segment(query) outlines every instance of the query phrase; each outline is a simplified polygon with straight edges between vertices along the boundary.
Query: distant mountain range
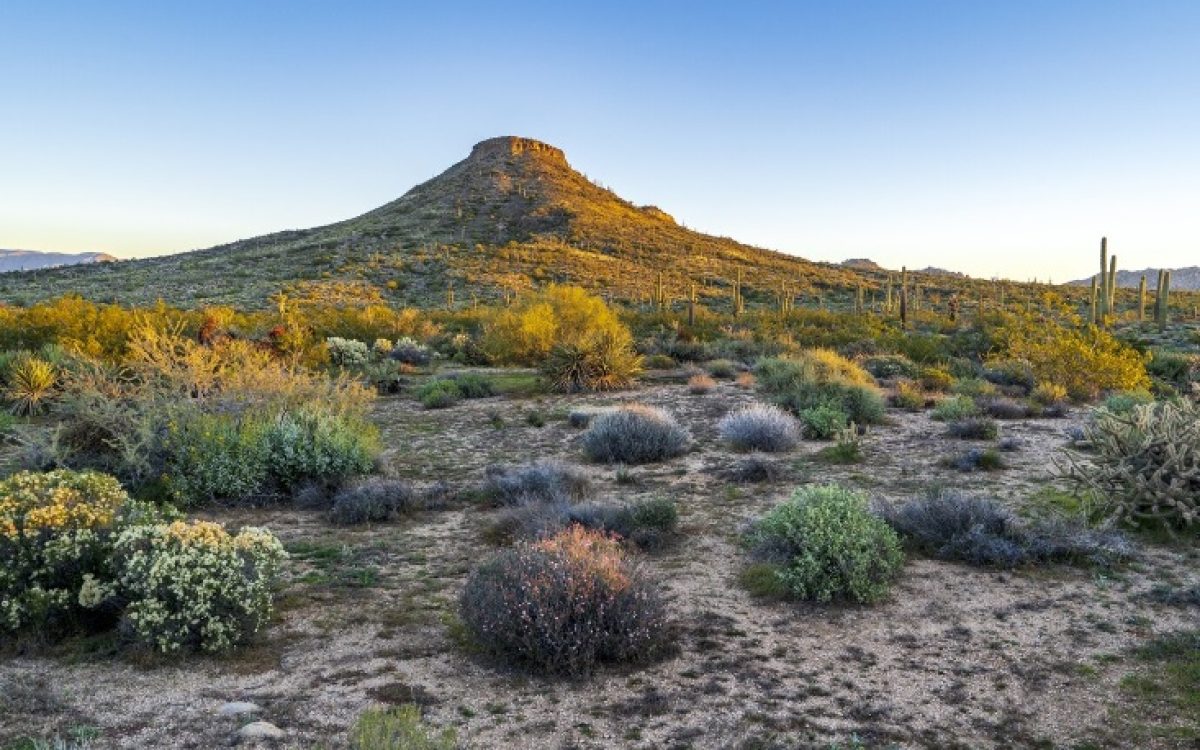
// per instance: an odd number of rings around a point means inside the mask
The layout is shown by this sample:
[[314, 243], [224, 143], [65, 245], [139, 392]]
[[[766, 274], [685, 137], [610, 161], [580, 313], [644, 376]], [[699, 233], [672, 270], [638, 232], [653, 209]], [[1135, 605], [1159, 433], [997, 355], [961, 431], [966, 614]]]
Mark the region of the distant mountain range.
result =
[[72, 265], [114, 261], [118, 258], [108, 254], [98, 252], [70, 253], [43, 252], [26, 250], [0, 250], [0, 273], [15, 271], [32, 270]]
[[[844, 260], [840, 265], [844, 267], [862, 271], [882, 272], [886, 273], [889, 271], [872, 260], [864, 258]], [[964, 279], [969, 278], [966, 274], [931, 266], [921, 269], [909, 269], [911, 273], [935, 276], [944, 276]]]
[[[1171, 273], [1170, 285], [1172, 290], [1187, 291], [1200, 290], [1200, 266], [1191, 266], [1172, 269], [1168, 269]], [[1142, 275], [1146, 276], [1148, 288], [1153, 291], [1156, 286], [1159, 269], [1155, 268], [1127, 271], [1117, 270], [1117, 286], [1124, 288], [1138, 288]], [[1090, 278], [1069, 282], [1070, 285], [1081, 286], [1088, 286], [1092, 282]]]

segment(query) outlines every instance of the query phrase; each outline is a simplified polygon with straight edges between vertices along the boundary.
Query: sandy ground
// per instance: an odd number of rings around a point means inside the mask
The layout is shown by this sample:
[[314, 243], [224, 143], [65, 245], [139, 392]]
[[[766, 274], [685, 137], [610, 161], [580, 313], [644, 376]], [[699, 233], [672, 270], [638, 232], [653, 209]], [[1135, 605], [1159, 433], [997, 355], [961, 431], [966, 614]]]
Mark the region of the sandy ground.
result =
[[[1110, 572], [1065, 567], [1004, 572], [912, 558], [889, 600], [871, 607], [814, 606], [754, 600], [739, 585], [739, 528], [806, 482], [842, 481], [894, 502], [935, 483], [967, 489], [1016, 503], [1052, 481], [1051, 457], [1066, 441], [1063, 430], [1076, 419], [1005, 422], [1002, 435], [1021, 441], [1006, 471], [967, 474], [938, 466], [938, 459], [963, 446], [926, 415], [891, 410], [892, 424], [871, 431], [862, 464], [833, 467], [811, 456], [823, 445], [809, 442], [783, 459], [786, 476], [765, 485], [732, 485], [719, 474], [738, 458], [717, 442], [715, 424], [725, 412], [755, 397], [726, 383], [708, 395], [692, 395], [680, 384], [658, 384], [610, 397], [491, 398], [429, 412], [404, 397], [384, 399], [377, 410], [391, 471], [423, 483], [444, 480], [463, 489], [479, 483], [486, 465], [555, 457], [586, 466], [598, 500], [623, 501], [652, 496], [672, 497], [680, 507], [683, 536], [676, 545], [644, 561], [667, 589], [679, 631], [677, 655], [653, 665], [607, 670], [577, 682], [531, 676], [469, 653], [452, 635], [456, 597], [470, 567], [493, 550], [481, 537], [493, 513], [469, 507], [423, 512], [401, 522], [358, 529], [332, 528], [319, 513], [285, 509], [233, 510], [210, 514], [231, 525], [251, 523], [272, 528], [293, 552], [275, 623], [255, 645], [226, 657], [155, 660], [78, 647], [48, 655], [10, 657], [1, 664], [0, 746], [16, 737], [87, 732], [95, 747], [206, 748], [227, 745], [238, 722], [215, 714], [225, 701], [250, 700], [263, 707], [262, 717], [288, 732], [282, 748], [345, 747], [347, 726], [369, 704], [418, 702], [431, 724], [455, 727], [465, 745], [477, 748], [597, 748], [1004, 747], [1147, 746], [1121, 733], [1122, 678], [1130, 648], [1156, 634], [1195, 624], [1196, 611], [1157, 605], [1143, 595], [1159, 580], [1195, 581], [1198, 557], [1194, 549], [1143, 545], [1139, 560]], [[615, 468], [585, 465], [575, 431], [561, 418], [568, 407], [629, 400], [661, 405], [673, 412], [693, 433], [696, 449], [675, 461], [629, 470], [636, 483], [618, 483]], [[525, 417], [535, 411], [546, 418], [545, 427], [532, 426]]]

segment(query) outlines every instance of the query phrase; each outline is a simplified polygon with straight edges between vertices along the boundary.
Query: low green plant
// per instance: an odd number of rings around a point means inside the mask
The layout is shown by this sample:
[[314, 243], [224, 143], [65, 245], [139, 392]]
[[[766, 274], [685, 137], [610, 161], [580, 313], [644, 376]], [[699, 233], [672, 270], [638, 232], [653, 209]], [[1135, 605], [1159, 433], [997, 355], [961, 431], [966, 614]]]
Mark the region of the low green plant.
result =
[[8, 367], [5, 395], [12, 405], [12, 411], [18, 415], [31, 415], [43, 412], [47, 407], [50, 399], [54, 394], [58, 379], [54, 366], [49, 362], [31, 355], [24, 355], [15, 359]]
[[977, 416], [980, 412], [975, 400], [969, 396], [963, 395], [956, 395], [942, 400], [937, 403], [930, 414], [931, 418], [940, 421], [950, 422]]
[[865, 494], [834, 485], [802, 487], [788, 500], [777, 506], [752, 525], [747, 535], [747, 542], [756, 560], [777, 565], [776, 575], [794, 597], [818, 601], [845, 600], [866, 603], [877, 601], [885, 596], [903, 564], [903, 555], [898, 537], [888, 525], [869, 511]]
[[849, 416], [840, 406], [830, 403], [821, 403], [800, 412], [799, 417], [805, 435], [810, 438], [821, 440], [831, 439], [847, 427], [851, 420]]
[[421, 386], [416, 395], [425, 409], [435, 409], [446, 408], [458, 403], [464, 397], [457, 382], [451, 379], [431, 379]]
[[353, 750], [455, 750], [458, 746], [456, 735], [453, 729], [447, 728], [437, 731], [425, 726], [418, 706], [406, 704], [392, 708], [372, 708], [363, 712], [356, 721], [350, 732], [350, 745]]

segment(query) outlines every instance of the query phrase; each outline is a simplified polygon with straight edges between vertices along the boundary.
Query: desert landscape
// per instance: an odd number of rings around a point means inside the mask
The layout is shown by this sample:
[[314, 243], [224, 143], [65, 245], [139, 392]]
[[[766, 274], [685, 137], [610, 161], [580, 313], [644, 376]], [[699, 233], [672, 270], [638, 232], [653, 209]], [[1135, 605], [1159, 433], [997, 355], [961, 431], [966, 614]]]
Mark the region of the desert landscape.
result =
[[[1200, 748], [1200, 288], [1190, 184], [1195, 98], [1184, 97], [1200, 15], [1181, 3], [1139, 9], [886, 7], [664, 8], [398, 7], [206, 9], [16, 8], [0, 94], [23, 114], [0, 123], [15, 178], [0, 188], [0, 246], [0, 264], [0, 750], [102, 750], [121, 748], [812, 750]], [[495, 40], [557, 40], [535, 54]], [[524, 134], [531, 122], [564, 141]]]

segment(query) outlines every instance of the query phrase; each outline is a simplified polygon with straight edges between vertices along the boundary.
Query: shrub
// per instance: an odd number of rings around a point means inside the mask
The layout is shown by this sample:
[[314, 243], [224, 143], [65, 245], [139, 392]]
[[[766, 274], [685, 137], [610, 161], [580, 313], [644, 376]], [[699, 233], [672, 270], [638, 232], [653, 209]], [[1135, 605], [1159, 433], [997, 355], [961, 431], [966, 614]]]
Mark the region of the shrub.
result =
[[951, 389], [954, 394], [975, 399], [994, 396], [998, 393], [995, 384], [981, 378], [969, 377], [963, 378], [955, 382]]
[[0, 633], [30, 631], [51, 639], [77, 630], [92, 630], [104, 625], [111, 596], [99, 595], [87, 600], [91, 607], [80, 603], [85, 590], [99, 592], [99, 583], [112, 581], [111, 550], [115, 536], [147, 510], [134, 505], [115, 478], [98, 473], [62, 470], [46, 473], [20, 472], [0, 481]]
[[1056, 383], [1066, 388], [1070, 398], [1077, 401], [1091, 400], [1105, 390], [1134, 390], [1147, 387], [1149, 383], [1145, 365], [1147, 358], [1116, 339], [1108, 332], [1094, 325], [1082, 330], [1044, 323], [1033, 325], [1009, 325], [1001, 329], [1008, 357], [1027, 364], [1035, 381]]
[[236, 416], [198, 414], [175, 421], [170, 425], [166, 447], [169, 453], [168, 484], [177, 501], [185, 505], [214, 501], [257, 502], [282, 495], [310, 481], [335, 482], [372, 471], [379, 451], [378, 430], [373, 425], [354, 417], [332, 414], [313, 404], [293, 411], [286, 411], [272, 416], [251, 414]]
[[1090, 455], [1068, 450], [1062, 467], [1068, 478], [1098, 501], [1112, 520], [1135, 525], [1156, 524], [1171, 528], [1191, 526], [1200, 520], [1200, 407], [1188, 402], [1163, 402], [1133, 406], [1126, 414], [1100, 410], [1084, 428], [1084, 438], [1091, 450]]
[[490, 397], [496, 395], [495, 387], [492, 381], [486, 377], [475, 373], [458, 373], [451, 378], [457, 387], [462, 397], [466, 399], [476, 399]]
[[1030, 396], [1033, 401], [1044, 406], [1049, 406], [1059, 404], [1067, 400], [1068, 396], [1066, 388], [1057, 384], [1046, 382], [1038, 384], [1032, 391]]
[[928, 366], [921, 369], [919, 375], [919, 381], [924, 388], [931, 391], [944, 392], [950, 389], [953, 385], [954, 381], [954, 377], [947, 368], [941, 367]]
[[424, 725], [419, 708], [411, 703], [393, 708], [373, 708], [363, 711], [350, 731], [350, 747], [354, 750], [455, 750], [459, 747], [454, 729], [447, 728], [435, 733]]
[[799, 416], [805, 435], [810, 438], [821, 440], [827, 440], [832, 438], [847, 427], [850, 422], [850, 416], [838, 406], [828, 403], [821, 403], [801, 411]]
[[217, 523], [177, 521], [173, 523], [130, 527], [117, 540], [114, 554], [118, 588], [129, 603], [124, 612], [125, 628], [135, 639], [160, 652], [171, 653], [182, 649], [216, 652], [244, 643], [266, 625], [272, 608], [272, 587], [285, 554], [279, 541], [265, 530], [245, 526], [235, 537]]
[[953, 421], [947, 424], [947, 434], [952, 437], [970, 440], [995, 440], [999, 434], [999, 427], [995, 421], [989, 418], [982, 418], [976, 417]]
[[795, 358], [789, 359], [776, 358], [761, 360], [757, 368], [758, 379], [764, 391], [778, 404], [804, 420], [804, 411], [824, 406], [841, 409], [848, 420], [861, 425], [878, 424], [883, 421], [885, 410], [883, 401], [869, 374], [850, 361], [829, 350], [806, 350]]
[[969, 396], [957, 395], [939, 401], [935, 406], [930, 415], [933, 420], [952, 422], [973, 417], [979, 414], [979, 409], [974, 399]]
[[1155, 399], [1150, 393], [1143, 391], [1131, 391], [1112, 394], [1105, 398], [1101, 406], [1104, 411], [1111, 414], [1128, 414], [1137, 406], [1153, 403]]
[[1013, 399], [1001, 397], [979, 399], [978, 405], [981, 411], [994, 419], [1003, 420], [1013, 420], [1026, 418], [1032, 416], [1032, 411], [1029, 406]]
[[925, 407], [926, 397], [920, 385], [914, 381], [905, 379], [897, 381], [892, 399], [893, 406], [910, 411], [920, 411]]
[[752, 525], [748, 533], [748, 542], [755, 557], [778, 565], [777, 575], [794, 597], [825, 602], [842, 598], [865, 603], [876, 601], [886, 595], [904, 560], [897, 536], [887, 524], [869, 513], [865, 495], [834, 485], [800, 488], [793, 496]]
[[1012, 386], [1026, 395], [1034, 386], [1037, 381], [1031, 368], [1028, 363], [1011, 359], [997, 359], [989, 362], [982, 373], [987, 381], [1000, 386]]
[[654, 354], [646, 357], [643, 364], [646, 369], [659, 370], [666, 370], [675, 368], [678, 364], [673, 358], [665, 354]]
[[1185, 393], [1189, 391], [1193, 382], [1200, 380], [1200, 355], [1160, 350], [1154, 350], [1146, 367], [1149, 375], [1170, 385]]
[[459, 402], [462, 398], [462, 393], [458, 385], [454, 380], [446, 379], [431, 379], [421, 386], [417, 393], [417, 397], [425, 409], [433, 409], [446, 408]]
[[391, 359], [404, 364], [416, 367], [428, 365], [432, 358], [432, 353], [429, 348], [408, 337], [403, 337], [396, 341], [389, 354]]
[[896, 506], [884, 506], [879, 511], [888, 523], [916, 550], [940, 559], [959, 561], [975, 565], [1013, 567], [1029, 563], [1082, 561], [1100, 564], [1108, 564], [1129, 556], [1130, 548], [1124, 537], [1112, 532], [1096, 531], [1061, 519], [1025, 522], [992, 500], [951, 492], [939, 492]]
[[337, 482], [347, 478], [370, 473], [380, 449], [378, 429], [368, 422], [328, 413], [315, 405], [278, 414], [269, 424], [264, 434], [267, 469], [272, 482], [286, 492], [312, 480]]
[[919, 367], [904, 355], [877, 355], [868, 358], [863, 362], [864, 369], [877, 379], [891, 379], [899, 377], [910, 379], [917, 377], [919, 373]]
[[0, 445], [8, 438], [11, 438], [16, 432], [16, 419], [10, 414], [6, 412], [0, 412]]
[[709, 375], [715, 378], [727, 380], [733, 379], [737, 374], [739, 370], [737, 363], [727, 359], [713, 360], [705, 364], [705, 368]]
[[633, 351], [631, 333], [604, 301], [577, 287], [553, 285], [525, 300], [515, 308], [502, 311], [484, 330], [483, 349], [494, 362], [540, 366], [552, 388], [562, 391], [608, 390], [627, 386], [641, 369], [641, 359]]
[[611, 409], [595, 417], [583, 438], [584, 451], [592, 460], [605, 463], [641, 464], [665, 460], [680, 455], [687, 450], [690, 440], [688, 433], [666, 411], [641, 404], [630, 404]]
[[490, 466], [485, 470], [486, 478], [481, 494], [488, 503], [498, 506], [516, 506], [534, 503], [568, 503], [581, 499], [588, 494], [589, 482], [585, 475], [578, 469], [557, 461], [545, 460], [517, 466]]
[[8, 385], [5, 390], [6, 397], [12, 404], [12, 411], [19, 415], [31, 415], [43, 412], [56, 388], [57, 378], [54, 366], [45, 360], [32, 356], [25, 355], [17, 358], [9, 365], [7, 376]]
[[775, 406], [759, 404], [755, 404], [727, 414], [718, 424], [718, 431], [721, 437], [735, 449], [741, 451], [784, 452], [794, 449], [800, 438], [800, 428], [795, 418]]
[[387, 521], [413, 509], [417, 502], [417, 497], [411, 484], [402, 480], [380, 477], [372, 477], [342, 488], [334, 495], [329, 512], [331, 523], [342, 525], [352, 525]]
[[827, 462], [838, 464], [851, 464], [859, 462], [862, 458], [862, 439], [855, 425], [851, 423], [845, 428], [837, 432], [834, 437], [834, 444], [822, 449], [818, 455]]
[[579, 429], [585, 428], [589, 426], [593, 418], [604, 411], [606, 409], [594, 407], [578, 407], [570, 410], [567, 415], [567, 419], [568, 425], [574, 428]]
[[995, 471], [1007, 468], [1006, 464], [998, 451], [994, 449], [970, 449], [943, 459], [942, 465], [965, 472], [978, 471]]
[[539, 671], [572, 674], [586, 673], [600, 663], [638, 661], [663, 651], [669, 637], [663, 600], [657, 589], [627, 560], [618, 543], [605, 535], [576, 526], [554, 537], [506, 551], [475, 569], [469, 576], [460, 601], [460, 612], [464, 625], [476, 643], [496, 655], [526, 664]]
[[749, 372], [741, 372], [735, 377], [734, 382], [737, 387], [748, 390], [755, 387], [757, 383], [757, 379], [753, 373]]
[[704, 373], [700, 373], [690, 377], [687, 383], [688, 389], [690, 393], [698, 395], [709, 393], [717, 387], [716, 381], [710, 376]]
[[779, 464], [774, 460], [766, 456], [756, 454], [752, 454], [738, 460], [728, 469], [724, 473], [725, 478], [732, 482], [739, 483], [756, 483], [774, 481], [781, 476], [782, 470]]
[[364, 365], [370, 360], [370, 349], [365, 342], [337, 337], [330, 337], [325, 340], [330, 362], [335, 365], [345, 367], [356, 367]]
[[572, 507], [568, 515], [569, 522], [622, 539], [628, 540], [640, 548], [649, 550], [661, 548], [676, 532], [678, 521], [678, 511], [674, 502], [665, 498], [654, 498], [622, 506], [586, 505]]

